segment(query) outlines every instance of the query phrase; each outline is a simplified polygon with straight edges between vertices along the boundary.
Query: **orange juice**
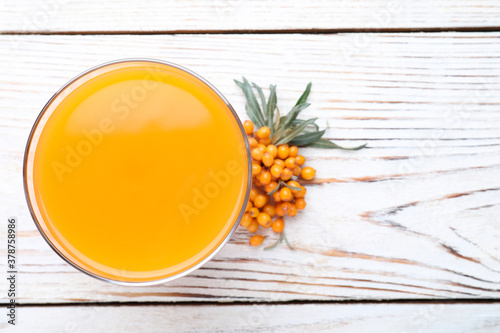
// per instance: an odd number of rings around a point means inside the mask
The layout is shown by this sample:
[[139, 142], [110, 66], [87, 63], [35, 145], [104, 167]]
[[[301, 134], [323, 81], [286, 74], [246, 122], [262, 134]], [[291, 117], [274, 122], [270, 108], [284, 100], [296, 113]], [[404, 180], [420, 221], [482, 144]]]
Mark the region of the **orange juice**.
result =
[[245, 208], [249, 184], [249, 162], [248, 151], [240, 122], [225, 99], [201, 78], [174, 65], [146, 60], [114, 62], [86, 72], [65, 86], [46, 106], [33, 129], [25, 156], [25, 186], [29, 205], [38, 227], [51, 246], [64, 258], [81, 270], [101, 279], [127, 283], [151, 283], [182, 275], [200, 265], [223, 245], [237, 225]]

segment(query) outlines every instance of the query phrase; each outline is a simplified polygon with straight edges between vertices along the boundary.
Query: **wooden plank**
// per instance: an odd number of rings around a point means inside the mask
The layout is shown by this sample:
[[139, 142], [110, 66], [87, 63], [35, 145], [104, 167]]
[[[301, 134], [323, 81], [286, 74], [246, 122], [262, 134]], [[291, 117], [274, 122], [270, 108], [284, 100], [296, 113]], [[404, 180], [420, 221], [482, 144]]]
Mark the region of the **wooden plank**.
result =
[[425, 304], [319, 304], [281, 305], [225, 305], [181, 306], [177, 305], [135, 306], [76, 306], [24, 307], [18, 308], [18, 321], [15, 328], [3, 322], [0, 326], [8, 332], [37, 332], [42, 330], [48, 332], [155, 332], [159, 331], [178, 332], [330, 332], [422, 332], [498, 332], [500, 328], [500, 304], [459, 304], [427, 303]]
[[396, 0], [392, 1], [330, 0], [291, 1], [281, 0], [271, 1], [213, 0], [153, 0], [145, 2], [115, 0], [103, 1], [56, 0], [28, 0], [5, 5], [0, 12], [0, 31], [9, 32], [138, 32], [184, 32], [249, 30], [254, 31], [270, 30], [351, 29], [369, 29], [478, 28], [499, 27], [500, 4], [495, 0], [430, 0], [412, 1]]
[[[16, 215], [19, 219], [20, 267], [19, 301], [27, 303], [90, 301], [266, 301], [360, 299], [500, 298], [500, 163], [500, 96], [497, 92], [500, 80], [500, 33], [430, 33], [426, 34], [294, 35], [25, 36], [15, 44], [9, 36], [0, 36], [0, 125], [2, 136], [0, 143], [0, 216]], [[287, 224], [287, 236], [297, 249], [293, 252], [283, 246], [268, 252], [247, 246], [249, 235], [240, 230], [214, 260], [189, 276], [164, 285], [140, 288], [129, 288], [102, 283], [75, 271], [50, 250], [36, 230], [26, 208], [21, 177], [23, 151], [29, 131], [41, 107], [63, 83], [86, 68], [112, 59], [135, 56], [164, 59], [184, 65], [207, 78], [225, 94], [240, 115], [244, 117], [243, 96], [231, 79], [244, 75], [262, 85], [277, 83], [280, 107], [283, 111], [292, 106], [308, 81], [313, 81], [312, 107], [304, 112], [307, 117], [318, 116], [321, 127], [329, 125], [327, 136], [346, 146], [368, 142], [370, 148], [357, 152], [307, 149], [303, 152], [317, 171], [318, 181], [308, 186], [308, 208]], [[356, 47], [358, 38], [366, 38], [367, 44]], [[5, 228], [0, 228], [0, 243], [5, 241]], [[348, 55], [342, 50], [347, 44], [351, 47]], [[271, 235], [266, 243], [271, 244], [276, 236]]]

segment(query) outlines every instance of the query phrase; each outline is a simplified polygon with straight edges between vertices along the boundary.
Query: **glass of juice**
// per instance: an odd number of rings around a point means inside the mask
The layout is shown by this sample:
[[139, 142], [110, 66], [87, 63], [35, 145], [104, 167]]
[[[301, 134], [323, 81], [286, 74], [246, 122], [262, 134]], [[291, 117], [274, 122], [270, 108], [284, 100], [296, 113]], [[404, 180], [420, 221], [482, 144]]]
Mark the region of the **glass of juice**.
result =
[[247, 139], [241, 123], [231, 105], [210, 83], [191, 71], [171, 63], [147, 59], [126, 59], [103, 64], [79, 75], [59, 90], [44, 107], [33, 126], [26, 148], [24, 162], [24, 185], [28, 205], [37, 228], [56, 253], [79, 270], [101, 280], [128, 285], [149, 285], [172, 280], [193, 271], [214, 256], [228, 240], [237, 227], [245, 211], [251, 185], [251, 161]]

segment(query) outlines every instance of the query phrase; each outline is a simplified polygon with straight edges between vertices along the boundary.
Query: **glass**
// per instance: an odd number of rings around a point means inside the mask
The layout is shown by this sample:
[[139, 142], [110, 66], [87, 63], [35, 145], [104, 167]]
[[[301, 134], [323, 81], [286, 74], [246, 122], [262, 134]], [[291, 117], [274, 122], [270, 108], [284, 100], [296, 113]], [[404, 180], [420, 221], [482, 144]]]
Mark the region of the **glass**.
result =
[[243, 216], [251, 187], [251, 160], [247, 138], [239, 118], [227, 100], [208, 82], [195, 73], [172, 63], [148, 59], [126, 59], [103, 64], [81, 74], [62, 87], [43, 108], [31, 131], [25, 152], [23, 176], [27, 203], [37, 228], [54, 251], [75, 268], [100, 280], [127, 285], [149, 285], [169, 281], [189, 273], [208, 261], [227, 243]]

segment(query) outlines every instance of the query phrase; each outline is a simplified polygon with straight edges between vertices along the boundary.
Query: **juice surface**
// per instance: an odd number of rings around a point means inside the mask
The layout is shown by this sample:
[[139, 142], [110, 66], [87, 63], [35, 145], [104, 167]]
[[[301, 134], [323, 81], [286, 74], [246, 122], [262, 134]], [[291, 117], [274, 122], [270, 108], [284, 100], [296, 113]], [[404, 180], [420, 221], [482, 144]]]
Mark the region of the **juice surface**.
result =
[[85, 270], [103, 277], [119, 281], [146, 282], [172, 276], [197, 264], [217, 248], [231, 231], [245, 202], [248, 179], [248, 161], [243, 136], [236, 120], [223, 100], [203, 82], [179, 69], [161, 64], [137, 61], [112, 65], [80, 78], [67, 90], [73, 90], [63, 99], [55, 100], [48, 108], [54, 110], [41, 132], [33, 160], [33, 185], [36, 203], [43, 221], [42, 229], [58, 251]]

